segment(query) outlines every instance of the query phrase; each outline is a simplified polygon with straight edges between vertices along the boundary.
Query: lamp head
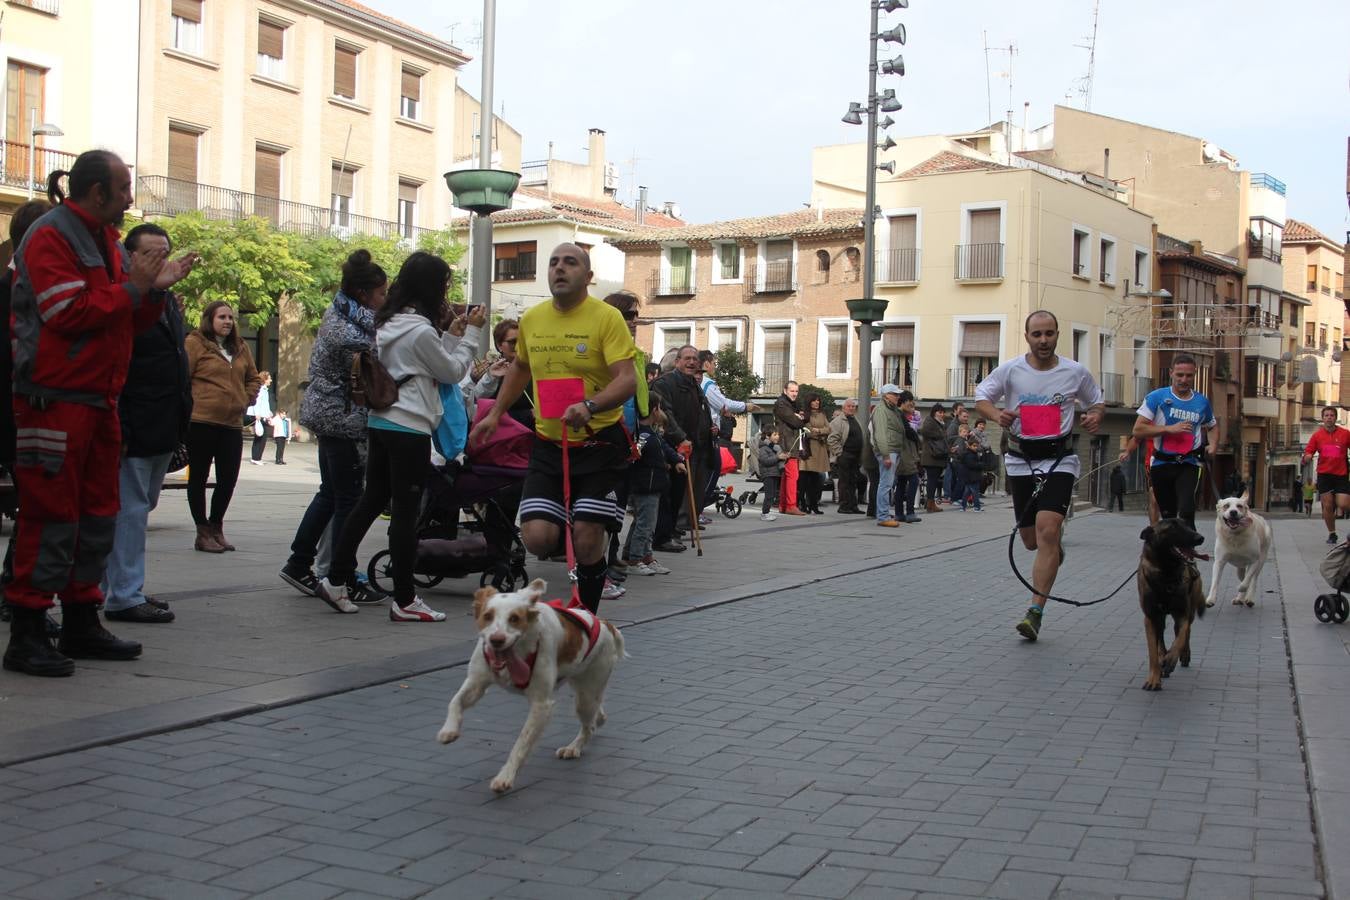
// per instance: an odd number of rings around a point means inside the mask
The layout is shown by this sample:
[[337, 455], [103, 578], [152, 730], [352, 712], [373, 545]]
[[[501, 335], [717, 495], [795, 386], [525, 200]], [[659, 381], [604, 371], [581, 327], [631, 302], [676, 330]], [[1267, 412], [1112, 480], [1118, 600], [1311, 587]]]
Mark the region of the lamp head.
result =
[[880, 101], [879, 110], [886, 113], [898, 111], [902, 108], [902, 104], [897, 100], [893, 89], [886, 89], [880, 96]]
[[904, 45], [906, 41], [906, 30], [904, 24], [900, 23], [889, 30], [878, 34], [877, 39], [883, 41]]
[[883, 152], [887, 151], [896, 146], [896, 142], [887, 134], [884, 142], [878, 145], [878, 149]]
[[60, 127], [51, 123], [42, 123], [35, 126], [32, 131], [33, 136], [53, 136], [57, 137], [65, 135]]
[[888, 12], [892, 12], [897, 9], [908, 8], [909, 4], [908, 0], [882, 0], [879, 6], [882, 11]]
[[893, 176], [895, 172], [895, 162], [892, 160], [877, 165], [876, 168], [880, 171], [884, 171]]
[[890, 60], [882, 62], [881, 67], [882, 73], [888, 75], [904, 76], [905, 72], [904, 60], [902, 55], [898, 55]]
[[841, 119], [842, 122], [853, 125], [858, 125], [862, 123], [863, 108], [859, 102], [851, 102], [846, 113]]

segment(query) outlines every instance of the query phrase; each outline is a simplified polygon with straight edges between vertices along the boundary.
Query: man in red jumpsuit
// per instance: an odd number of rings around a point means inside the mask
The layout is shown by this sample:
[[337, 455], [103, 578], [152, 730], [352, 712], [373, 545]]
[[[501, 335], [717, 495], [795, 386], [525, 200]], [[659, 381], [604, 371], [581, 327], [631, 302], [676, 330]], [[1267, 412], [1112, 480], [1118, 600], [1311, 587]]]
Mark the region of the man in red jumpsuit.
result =
[[[3, 657], [3, 668], [43, 676], [71, 675], [74, 658], [133, 659], [141, 653], [140, 643], [116, 639], [99, 624], [100, 582], [112, 543], [118, 502], [120, 435], [116, 404], [127, 374], [134, 333], [152, 326], [159, 317], [167, 288], [191, 272], [194, 255], [167, 263], [164, 249], [125, 253], [116, 227], [133, 200], [129, 168], [111, 151], [89, 151], [80, 155], [69, 172], [55, 172], [48, 180], [48, 195], [56, 207], [33, 224], [18, 250], [12, 300], [13, 384], [19, 505], [13, 579], [5, 594], [13, 612], [10, 641]], [[58, 593], [62, 602], [62, 635], [55, 649], [45, 633], [44, 615]], [[61, 177], [68, 176], [69, 198], [58, 187]]]

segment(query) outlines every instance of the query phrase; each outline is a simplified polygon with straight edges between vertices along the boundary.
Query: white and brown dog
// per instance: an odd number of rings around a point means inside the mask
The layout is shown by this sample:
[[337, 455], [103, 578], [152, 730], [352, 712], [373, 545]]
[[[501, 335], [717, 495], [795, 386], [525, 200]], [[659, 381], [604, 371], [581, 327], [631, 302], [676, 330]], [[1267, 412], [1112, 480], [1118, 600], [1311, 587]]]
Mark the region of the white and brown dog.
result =
[[584, 609], [566, 609], [540, 601], [547, 585], [537, 578], [519, 592], [503, 593], [485, 587], [475, 592], [473, 609], [480, 636], [469, 665], [464, 683], [449, 703], [448, 714], [436, 738], [445, 745], [459, 738], [464, 710], [476, 704], [493, 682], [526, 697], [530, 704], [526, 721], [504, 765], [490, 784], [492, 790], [500, 794], [511, 789], [520, 766], [531, 752], [551, 717], [556, 686], [565, 679], [573, 686], [580, 729], [573, 741], [555, 752], [560, 759], [576, 759], [597, 728], [604, 723], [603, 694], [617, 661], [626, 657], [622, 635], [614, 626]]
[[1236, 568], [1239, 579], [1238, 593], [1232, 603], [1253, 607], [1256, 584], [1273, 542], [1271, 525], [1261, 516], [1250, 510], [1248, 493], [1244, 492], [1241, 497], [1220, 499], [1217, 504], [1215, 552], [1211, 584], [1205, 603], [1210, 607], [1215, 605], [1224, 566], [1231, 565]]

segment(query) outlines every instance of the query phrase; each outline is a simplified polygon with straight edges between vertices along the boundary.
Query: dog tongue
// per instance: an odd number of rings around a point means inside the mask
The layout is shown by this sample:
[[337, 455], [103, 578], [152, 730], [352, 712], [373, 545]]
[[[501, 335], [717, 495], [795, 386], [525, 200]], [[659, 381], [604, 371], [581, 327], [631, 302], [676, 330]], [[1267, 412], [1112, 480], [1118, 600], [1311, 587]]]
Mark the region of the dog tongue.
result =
[[513, 653], [507, 653], [504, 658], [513, 683], [518, 685], [522, 685], [528, 683], [531, 677], [532, 671], [530, 667], [522, 660]]

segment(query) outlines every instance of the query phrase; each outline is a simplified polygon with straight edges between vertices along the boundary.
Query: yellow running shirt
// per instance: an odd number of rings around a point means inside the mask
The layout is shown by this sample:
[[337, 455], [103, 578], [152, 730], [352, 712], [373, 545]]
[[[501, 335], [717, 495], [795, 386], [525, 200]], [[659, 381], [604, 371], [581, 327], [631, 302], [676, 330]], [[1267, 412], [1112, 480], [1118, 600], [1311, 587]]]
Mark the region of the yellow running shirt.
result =
[[[539, 409], [539, 383], [545, 379], [582, 377], [586, 399], [590, 398], [610, 384], [612, 378], [608, 368], [616, 362], [634, 359], [636, 348], [623, 317], [618, 310], [589, 295], [581, 304], [566, 313], [559, 312], [549, 299], [528, 309], [520, 319], [517, 355], [530, 370], [533, 381], [535, 408]], [[536, 432], [543, 438], [561, 442], [561, 421], [536, 415]], [[619, 422], [622, 417], [622, 404], [615, 408], [598, 412], [589, 423], [591, 430], [596, 431]], [[568, 438], [579, 442], [588, 439], [587, 431], [571, 429]]]

